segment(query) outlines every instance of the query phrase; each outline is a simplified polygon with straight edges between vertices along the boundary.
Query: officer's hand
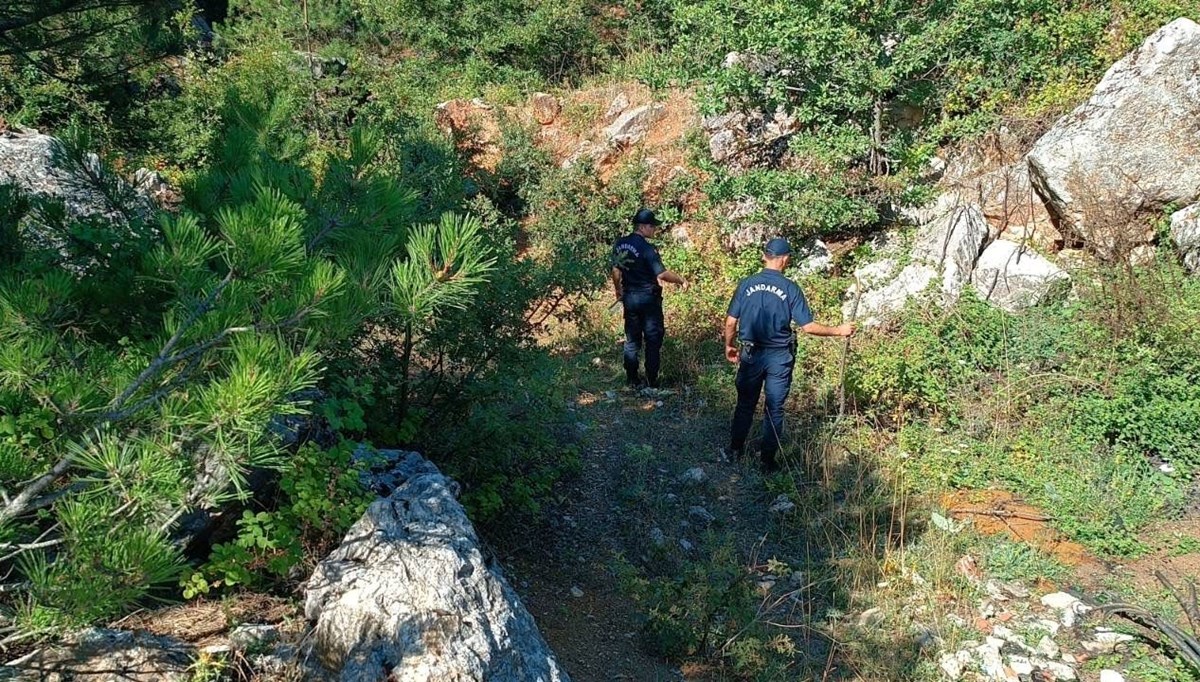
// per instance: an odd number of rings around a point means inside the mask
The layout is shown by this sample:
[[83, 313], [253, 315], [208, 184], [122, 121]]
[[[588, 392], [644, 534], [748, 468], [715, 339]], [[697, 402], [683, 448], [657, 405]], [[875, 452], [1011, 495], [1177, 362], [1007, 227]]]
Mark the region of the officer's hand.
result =
[[841, 336], [845, 337], [849, 337], [854, 335], [857, 329], [856, 324], [851, 322], [849, 323], [845, 323], [839, 326], [838, 330]]
[[739, 357], [739, 352], [737, 346], [727, 346], [725, 349], [725, 356], [728, 361], [732, 363], [737, 364]]
[[684, 278], [679, 286], [681, 291], [687, 291], [690, 287], [690, 283], [685, 279]]

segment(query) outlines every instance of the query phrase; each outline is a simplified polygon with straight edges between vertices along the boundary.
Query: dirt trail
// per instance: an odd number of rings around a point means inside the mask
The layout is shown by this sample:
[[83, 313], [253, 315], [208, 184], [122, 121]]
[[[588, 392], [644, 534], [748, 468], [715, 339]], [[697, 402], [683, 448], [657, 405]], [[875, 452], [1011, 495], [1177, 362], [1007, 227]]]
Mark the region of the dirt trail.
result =
[[[564, 502], [525, 546], [511, 552], [506, 570], [572, 679], [582, 682], [605, 680], [706, 680], [701, 671], [683, 671], [643, 649], [642, 622], [632, 598], [620, 587], [616, 569], [621, 559], [642, 566], [665, 547], [699, 560], [705, 557], [707, 534], [716, 529], [733, 533], [749, 548], [763, 532], [767, 504], [761, 478], [751, 466], [721, 461], [719, 446], [727, 436], [727, 413], [685, 388], [657, 397], [614, 388], [598, 392], [579, 392], [573, 408], [586, 433], [581, 450], [583, 470], [576, 479], [565, 483]], [[680, 474], [696, 466], [704, 470], [705, 481], [697, 485], [680, 481]], [[700, 506], [715, 519], [709, 523], [692, 511]]]

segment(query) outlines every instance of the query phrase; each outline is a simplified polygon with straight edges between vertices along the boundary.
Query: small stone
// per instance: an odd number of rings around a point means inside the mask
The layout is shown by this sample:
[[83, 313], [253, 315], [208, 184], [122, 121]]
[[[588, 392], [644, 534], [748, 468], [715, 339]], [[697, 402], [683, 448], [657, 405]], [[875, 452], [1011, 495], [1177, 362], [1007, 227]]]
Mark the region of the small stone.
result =
[[584, 594], [583, 590], [577, 586], [573, 586], [570, 590], [572, 597], [577, 598], [583, 598]]
[[761, 593], [768, 593], [775, 587], [776, 581], [770, 578], [767, 578], [757, 581], [756, 586]]
[[780, 515], [786, 514], [794, 510], [796, 506], [786, 494], [781, 494], [772, 502], [768, 509], [769, 513]]
[[687, 485], [694, 486], [703, 484], [707, 479], [707, 475], [703, 468], [699, 467], [694, 467], [687, 470], [678, 477], [679, 482]]
[[1100, 682], [1124, 682], [1124, 677], [1119, 672], [1109, 669], [1101, 670], [1100, 677]]
[[874, 626], [882, 622], [884, 615], [879, 607], [873, 607], [861, 613], [858, 619], [858, 627], [862, 628]]
[[1098, 632], [1094, 641], [1085, 641], [1080, 644], [1084, 650], [1092, 654], [1099, 655], [1114, 653], [1118, 648], [1122, 644], [1133, 641], [1135, 638], [1127, 634], [1109, 631], [1107, 632]]
[[1013, 671], [1019, 676], [1031, 676], [1034, 670], [1034, 666], [1028, 658], [1021, 656], [1011, 656], [1008, 660], [1009, 665]]
[[606, 400], [613, 401], [617, 399], [617, 393], [612, 390], [608, 390], [604, 393]]
[[229, 633], [230, 645], [238, 649], [246, 649], [263, 646], [279, 639], [279, 632], [276, 626], [268, 624], [241, 624]]
[[534, 94], [531, 101], [534, 119], [541, 125], [547, 125], [555, 121], [561, 112], [561, 105], [557, 98], [546, 93], [539, 92]]
[[665, 535], [661, 528], [655, 527], [649, 531], [649, 536], [652, 543], [656, 546], [661, 547], [665, 545], [666, 540]]
[[1047, 658], [1057, 658], [1060, 653], [1060, 647], [1049, 637], [1043, 636], [1035, 648], [1035, 653], [1040, 656]]
[[949, 679], [953, 681], [961, 679], [964, 671], [971, 662], [971, 654], [967, 651], [960, 651], [953, 654], [947, 653], [942, 655], [939, 661], [939, 666]]
[[1060, 610], [1072, 609], [1075, 604], [1081, 603], [1078, 598], [1065, 592], [1057, 592], [1042, 596], [1040, 600], [1041, 604], [1049, 608]]
[[1077, 679], [1077, 675], [1074, 668], [1066, 664], [1052, 661], [1048, 661], [1044, 668], [1054, 674], [1056, 681], [1068, 681]]
[[686, 539], [680, 538], [679, 542], [681, 549], [686, 552], [691, 552], [693, 549], [693, 545]]
[[702, 506], [693, 506], [689, 508], [688, 513], [691, 520], [701, 525], [707, 525], [711, 524], [715, 521], [715, 517]]
[[662, 407], [664, 403], [660, 400], [659, 400], [655, 402], [655, 406], [658, 407]]

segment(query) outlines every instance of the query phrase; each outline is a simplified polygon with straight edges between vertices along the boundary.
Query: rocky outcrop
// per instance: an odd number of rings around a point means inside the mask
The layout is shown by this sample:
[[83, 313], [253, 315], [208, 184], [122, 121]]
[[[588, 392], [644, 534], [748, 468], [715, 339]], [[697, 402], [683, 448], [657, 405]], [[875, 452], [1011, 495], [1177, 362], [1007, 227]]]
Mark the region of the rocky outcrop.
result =
[[71, 680], [91, 682], [186, 682], [192, 679], [190, 668], [196, 653], [193, 647], [173, 639], [146, 634], [96, 628], [83, 631], [60, 646], [36, 651], [3, 667], [11, 679], [47, 682], [66, 682]]
[[919, 230], [912, 252], [913, 262], [931, 267], [941, 276], [941, 291], [951, 300], [955, 300], [969, 277], [976, 261], [989, 237], [989, 226], [979, 208], [972, 205], [956, 207]]
[[1067, 273], [1056, 265], [1033, 251], [1013, 242], [997, 239], [982, 252], [970, 280], [980, 298], [1012, 312], [1040, 303], [1059, 285], [1065, 285], [1069, 280]]
[[[1088, 101], [1063, 118], [1035, 144], [1028, 156], [1032, 182], [1060, 224], [1102, 252], [1152, 239], [1150, 227], [1127, 218], [1168, 204], [1185, 205], [1197, 200], [1200, 190], [1200, 92], [1200, 25], [1183, 17], [1154, 32], [1143, 45], [1110, 68]], [[1090, 215], [1089, 207], [1100, 205], [1119, 212], [1115, 220]]]
[[106, 174], [97, 155], [89, 152], [79, 161], [68, 154], [59, 140], [31, 129], [0, 132], [0, 185], [13, 185], [31, 198], [61, 202], [68, 217], [76, 219], [98, 218], [117, 223], [127, 222], [130, 218], [149, 219], [156, 207], [152, 200], [137, 191], [143, 187], [152, 192], [162, 191], [160, 177], [144, 169], [138, 171], [132, 184]]
[[1191, 273], [1200, 273], [1200, 204], [1195, 204], [1172, 214], [1170, 232], [1171, 238], [1185, 266]]
[[615, 121], [604, 129], [604, 137], [611, 143], [621, 145], [633, 144], [644, 138], [652, 125], [662, 117], [666, 108], [660, 104], [649, 104], [628, 109], [619, 115]]
[[412, 453], [390, 453], [396, 463], [389, 484], [395, 486], [391, 495], [375, 502], [347, 534], [341, 546], [321, 562], [306, 586], [305, 615], [314, 625], [311, 641], [313, 655], [339, 680], [364, 682], [385, 679], [406, 682], [441, 680], [448, 682], [567, 682], [568, 676], [561, 670], [532, 619], [497, 567], [485, 558], [474, 530], [453, 493], [455, 485], [426, 460]]
[[[898, 244], [883, 246], [883, 258], [854, 272], [862, 291], [855, 285], [847, 295], [843, 311], [847, 318], [855, 308], [854, 298], [860, 296], [857, 303], [858, 321], [867, 326], [878, 325], [903, 308], [911, 297], [927, 296], [941, 304], [951, 303], [957, 299], [971, 275], [978, 257], [989, 237], [989, 226], [977, 206], [968, 205], [949, 208], [941, 215], [918, 229], [907, 266], [900, 267], [901, 259]], [[930, 285], [940, 278], [940, 285], [936, 291], [930, 291]]]
[[755, 167], [778, 166], [788, 154], [788, 139], [801, 128], [799, 120], [779, 108], [773, 114], [758, 110], [747, 112], [733, 112], [707, 118], [702, 121], [703, 128], [709, 135], [709, 148], [712, 159], [735, 172]]

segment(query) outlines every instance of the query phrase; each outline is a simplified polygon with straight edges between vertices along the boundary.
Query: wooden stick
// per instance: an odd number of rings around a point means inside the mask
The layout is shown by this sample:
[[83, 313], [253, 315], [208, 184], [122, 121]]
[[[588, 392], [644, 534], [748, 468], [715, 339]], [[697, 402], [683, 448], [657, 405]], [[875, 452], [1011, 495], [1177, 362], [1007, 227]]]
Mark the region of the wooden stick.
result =
[[949, 510], [949, 514], [962, 514], [991, 516], [999, 518], [1016, 518], [1034, 521], [1050, 521], [1051, 517], [1040, 515], [1030, 514], [1005, 510], [995, 510], [964, 508], [957, 508]]

